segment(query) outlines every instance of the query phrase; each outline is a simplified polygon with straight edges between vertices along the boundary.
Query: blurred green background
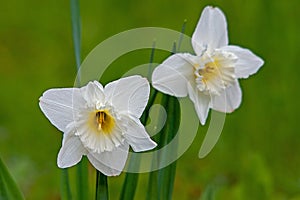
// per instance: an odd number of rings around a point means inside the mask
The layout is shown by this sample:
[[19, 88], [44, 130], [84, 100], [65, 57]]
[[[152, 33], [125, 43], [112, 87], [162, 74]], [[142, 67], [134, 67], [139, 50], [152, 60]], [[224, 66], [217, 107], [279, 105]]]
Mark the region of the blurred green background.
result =
[[[200, 128], [196, 139], [187, 152], [178, 160], [174, 194], [174, 199], [199, 199], [205, 190], [214, 192], [217, 199], [300, 199], [300, 145], [298, 125], [300, 108], [299, 99], [299, 84], [300, 26], [299, 0], [218, 0], [214, 1], [202, 0], [126, 0], [80, 1], [82, 24], [82, 59], [99, 43], [114, 34], [133, 28], [150, 26], [163, 27], [180, 31], [183, 21], [187, 18], [186, 34], [191, 36], [203, 8], [207, 5], [214, 5], [223, 9], [228, 21], [230, 43], [249, 48], [265, 60], [265, 64], [258, 74], [240, 82], [243, 90], [243, 101], [240, 109], [227, 116], [224, 128], [220, 139], [213, 151], [204, 159], [198, 159], [197, 154], [208, 125]], [[45, 118], [38, 106], [38, 99], [45, 90], [54, 87], [72, 87], [76, 76], [75, 60], [72, 39], [69, 1], [48, 0], [42, 1], [1, 0], [0, 9], [0, 155], [12, 173], [27, 199], [60, 199], [60, 181], [61, 171], [56, 165], [56, 157], [60, 147], [62, 134]], [[124, 56], [118, 62], [119, 68], [137, 65], [148, 62], [150, 51], [146, 51], [137, 56]], [[111, 197], [115, 200], [120, 192], [124, 176], [109, 179]], [[147, 174], [143, 174], [139, 185], [136, 200], [145, 196]], [[155, 62], [161, 62], [165, 56], [156, 55]], [[106, 80], [117, 78], [117, 72]], [[91, 167], [91, 177], [93, 172]]]

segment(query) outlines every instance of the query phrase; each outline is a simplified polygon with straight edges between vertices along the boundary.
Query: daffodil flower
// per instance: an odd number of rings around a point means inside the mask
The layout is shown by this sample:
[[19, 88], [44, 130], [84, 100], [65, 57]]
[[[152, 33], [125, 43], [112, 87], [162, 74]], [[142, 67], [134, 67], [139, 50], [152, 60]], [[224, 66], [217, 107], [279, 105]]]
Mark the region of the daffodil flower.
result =
[[137, 152], [153, 149], [156, 145], [151, 139], [145, 130], [139, 119], [146, 106], [149, 96], [150, 86], [146, 79], [139, 76], [132, 76], [117, 80], [108, 84], [104, 87], [97, 81], [90, 82], [85, 86], [81, 88], [73, 88], [51, 89], [46, 91], [40, 99], [40, 108], [53, 125], [57, 127], [60, 131], [64, 132], [63, 137], [62, 146], [58, 154], [57, 163], [60, 168], [64, 168], [72, 166], [78, 163], [81, 159], [83, 155], [86, 155], [93, 166], [106, 175], [110, 176], [115, 175], [119, 175], [123, 169], [128, 155], [129, 145]]
[[220, 9], [207, 6], [202, 13], [200, 19], [192, 36], [192, 45], [196, 55], [192, 55], [188, 53], [178, 53], [171, 56], [155, 69], [152, 76], [152, 83], [155, 88], [164, 93], [178, 97], [184, 97], [188, 95], [194, 104], [196, 112], [200, 120], [201, 124], [205, 124], [206, 119], [210, 108], [223, 112], [229, 113], [238, 108], [241, 102], [242, 93], [237, 78], [246, 78], [250, 75], [255, 74], [263, 64], [263, 60], [258, 57], [248, 50], [235, 45], [228, 45], [227, 24], [225, 16]]

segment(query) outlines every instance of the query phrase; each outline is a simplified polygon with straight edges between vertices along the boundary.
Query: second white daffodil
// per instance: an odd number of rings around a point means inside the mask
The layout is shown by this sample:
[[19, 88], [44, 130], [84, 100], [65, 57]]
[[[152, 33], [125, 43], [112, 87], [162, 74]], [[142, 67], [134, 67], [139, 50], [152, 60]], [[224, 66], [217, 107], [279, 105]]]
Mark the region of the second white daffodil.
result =
[[241, 91], [237, 78], [245, 78], [257, 72], [264, 62], [250, 51], [246, 49], [228, 44], [227, 23], [224, 15], [220, 9], [208, 6], [203, 11], [192, 37], [192, 45], [196, 55], [192, 55], [187, 53], [178, 53], [171, 56], [155, 69], [152, 76], [152, 84], [158, 90], [164, 93], [178, 97], [184, 97], [188, 95], [195, 105], [195, 109], [200, 120], [201, 124], [205, 124], [209, 109], [210, 108], [223, 112], [229, 113], [238, 108], [241, 102]]
[[148, 81], [140, 76], [132, 76], [117, 80], [108, 84], [104, 87], [97, 81], [90, 82], [85, 86], [81, 88], [73, 88], [51, 89], [46, 91], [40, 99], [40, 108], [53, 125], [63, 132], [64, 132], [62, 146], [58, 155], [57, 163], [60, 168], [64, 168], [72, 166], [78, 163], [85, 154], [94, 167], [106, 175], [110, 176], [120, 174], [125, 165], [130, 145], [135, 152], [144, 151], [152, 149], [157, 145], [151, 140], [144, 128], [139, 119], [147, 104], [150, 88]]

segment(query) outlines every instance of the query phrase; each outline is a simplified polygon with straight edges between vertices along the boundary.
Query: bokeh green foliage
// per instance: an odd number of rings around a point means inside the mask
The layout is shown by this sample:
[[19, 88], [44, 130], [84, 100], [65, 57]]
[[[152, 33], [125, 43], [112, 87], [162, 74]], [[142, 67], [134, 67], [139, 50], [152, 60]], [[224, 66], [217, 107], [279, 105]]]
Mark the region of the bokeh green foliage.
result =
[[[197, 154], [208, 125], [199, 128], [199, 133], [189, 150], [178, 160], [173, 199], [199, 199], [201, 194], [212, 195], [217, 199], [300, 199], [300, 144], [298, 127], [299, 123], [298, 113], [300, 110], [298, 86], [300, 68], [298, 67], [300, 50], [299, 0], [265, 0], [192, 1], [174, 0], [132, 0], [122, 1], [118, 0], [100, 1], [80, 1], [82, 24], [82, 59], [100, 42], [113, 35], [131, 28], [150, 26], [163, 27], [180, 31], [183, 21], [187, 18], [186, 34], [191, 35], [205, 5], [215, 5], [220, 7], [227, 17], [230, 43], [249, 48], [265, 60], [265, 64], [259, 73], [246, 80], [240, 80], [243, 91], [243, 101], [240, 108], [227, 116], [222, 135], [214, 150], [205, 159], [197, 160]], [[25, 1], [16, 0], [6, 1], [1, 0], [0, 17], [0, 154], [20, 186], [27, 199], [59, 199], [60, 170], [56, 165], [56, 157], [60, 147], [62, 134], [43, 116], [38, 106], [38, 98], [46, 89], [56, 87], [73, 87], [76, 74], [76, 67], [72, 41], [71, 25], [69, 1], [45, 1], [39, 2], [31, 0]], [[119, 78], [126, 69], [149, 62], [150, 50], [141, 50], [124, 55], [115, 61], [107, 72], [104, 82]], [[119, 195], [124, 176], [109, 179], [111, 199], [115, 199]], [[137, 191], [137, 200], [145, 196], [148, 174], [141, 174]], [[170, 54], [164, 52], [157, 52], [153, 61], [159, 63]], [[75, 173], [72, 168], [69, 174], [73, 182]], [[91, 178], [95, 175], [93, 169], [89, 167]], [[94, 179], [90, 178], [92, 184]]]

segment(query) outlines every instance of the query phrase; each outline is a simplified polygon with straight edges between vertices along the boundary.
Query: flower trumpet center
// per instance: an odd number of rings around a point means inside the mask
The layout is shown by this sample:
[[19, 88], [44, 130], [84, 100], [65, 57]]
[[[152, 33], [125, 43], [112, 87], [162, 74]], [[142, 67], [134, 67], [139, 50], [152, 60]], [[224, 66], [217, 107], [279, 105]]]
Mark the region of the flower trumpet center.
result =
[[113, 117], [109, 112], [108, 110], [100, 110], [96, 111], [95, 117], [94, 117], [97, 131], [99, 132], [100, 131], [107, 134], [112, 132], [110, 131], [114, 130], [113, 129], [115, 125], [115, 121]]
[[217, 76], [218, 71], [218, 67], [216, 62], [210, 62], [205, 64], [203, 69], [199, 69], [198, 71], [199, 75], [203, 77], [202, 80], [202, 81], [206, 83], [214, 77]]
[[115, 148], [123, 144], [124, 138], [122, 134], [122, 124], [120, 124], [120, 118], [113, 108], [109, 106], [103, 106], [103, 108], [98, 109], [94, 107], [91, 108], [86, 111], [82, 111], [78, 116], [80, 116], [76, 122], [76, 127], [77, 129], [75, 135], [79, 136], [84, 146], [89, 149], [93, 152], [97, 152], [98, 153], [106, 151], [111, 151]]
[[210, 55], [206, 53], [200, 58], [200, 62], [194, 65], [194, 74], [197, 87], [199, 91], [203, 92], [208, 95], [220, 95], [221, 92], [229, 86], [235, 81], [235, 74], [234, 69], [237, 58], [234, 54], [222, 51], [217, 50]]

